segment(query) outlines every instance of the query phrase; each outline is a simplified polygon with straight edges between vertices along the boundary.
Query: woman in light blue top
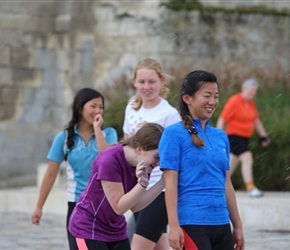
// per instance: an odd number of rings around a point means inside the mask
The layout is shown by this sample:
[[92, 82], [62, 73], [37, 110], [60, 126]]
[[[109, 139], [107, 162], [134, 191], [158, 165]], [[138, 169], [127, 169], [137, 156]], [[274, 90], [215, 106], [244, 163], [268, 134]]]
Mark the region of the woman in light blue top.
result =
[[[32, 216], [32, 223], [39, 226], [42, 213], [42, 209], [57, 176], [61, 164], [64, 159], [66, 164], [67, 180], [67, 199], [68, 203], [67, 222], [67, 227], [70, 216], [81, 193], [84, 189], [88, 181], [92, 167], [92, 163], [97, 154], [111, 145], [117, 143], [117, 134], [114, 128], [103, 126], [104, 98], [98, 91], [90, 88], [82, 88], [76, 95], [72, 104], [72, 118], [63, 131], [57, 134], [48, 153], [48, 167], [42, 182], [36, 208]], [[69, 244], [71, 249], [76, 245], [74, 237], [67, 230]]]

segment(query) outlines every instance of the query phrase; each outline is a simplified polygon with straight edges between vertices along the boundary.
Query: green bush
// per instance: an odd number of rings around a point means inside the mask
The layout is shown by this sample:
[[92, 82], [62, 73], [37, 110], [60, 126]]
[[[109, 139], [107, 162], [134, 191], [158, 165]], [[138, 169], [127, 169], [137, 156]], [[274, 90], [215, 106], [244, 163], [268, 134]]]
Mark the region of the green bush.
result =
[[[254, 155], [254, 176], [256, 185], [263, 190], [276, 191], [290, 191], [290, 111], [290, 80], [289, 78], [290, 72], [284, 72], [279, 65], [272, 65], [268, 67], [241, 67], [241, 65], [225, 64], [219, 65], [199, 64], [197, 68], [196, 64], [190, 67], [181, 65], [178, 67], [167, 68], [167, 72], [175, 78], [169, 85], [171, 93], [167, 100], [174, 106], [178, 107], [180, 86], [185, 75], [194, 69], [202, 69], [210, 71], [216, 74], [218, 78], [220, 89], [220, 97], [219, 104], [212, 118], [211, 125], [215, 126], [218, 117], [222, 109], [224, 104], [229, 97], [240, 90], [240, 85], [245, 78], [254, 77], [259, 81], [261, 86], [255, 100], [257, 106], [259, 110], [260, 117], [272, 141], [271, 145], [266, 148], [261, 148], [258, 144], [259, 136], [255, 133], [250, 141], [250, 148]], [[124, 111], [129, 99], [135, 91], [130, 80], [124, 76], [114, 83], [114, 88], [106, 88], [102, 90], [108, 103], [105, 113], [105, 125], [115, 127], [118, 133], [119, 139], [123, 137], [122, 127], [124, 118]], [[241, 172], [238, 167], [232, 178], [233, 184], [236, 189], [244, 190], [244, 185], [242, 181]]]
[[169, 9], [173, 11], [188, 11], [197, 10], [201, 12], [201, 13], [208, 12], [221, 12], [225, 13], [244, 14], [259, 14], [273, 16], [277, 16], [281, 17], [286, 16], [290, 16], [290, 12], [287, 8], [279, 9], [267, 7], [267, 6], [262, 4], [258, 4], [250, 6], [239, 6], [232, 8], [230, 8], [222, 6], [214, 6], [208, 5], [204, 6], [200, 1], [196, 0], [168, 0], [170, 1], [162, 2], [161, 1], [160, 6], [164, 6]]

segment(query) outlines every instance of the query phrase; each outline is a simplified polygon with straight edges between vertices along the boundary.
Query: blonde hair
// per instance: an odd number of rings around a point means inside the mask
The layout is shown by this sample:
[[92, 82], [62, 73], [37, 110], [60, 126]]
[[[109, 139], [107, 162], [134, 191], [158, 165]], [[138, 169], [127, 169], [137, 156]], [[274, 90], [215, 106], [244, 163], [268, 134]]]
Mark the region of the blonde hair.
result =
[[[164, 72], [160, 63], [154, 59], [150, 58], [146, 58], [138, 62], [134, 71], [132, 79], [135, 80], [137, 76], [137, 71], [140, 69], [145, 68], [153, 70], [156, 72], [160, 79], [165, 79], [165, 85], [170, 79], [174, 78]], [[138, 92], [137, 94], [133, 96], [130, 100], [133, 109], [135, 110], [139, 110], [142, 104], [142, 99]], [[160, 90], [159, 96], [165, 99], [166, 99], [170, 91], [168, 87], [162, 86]]]

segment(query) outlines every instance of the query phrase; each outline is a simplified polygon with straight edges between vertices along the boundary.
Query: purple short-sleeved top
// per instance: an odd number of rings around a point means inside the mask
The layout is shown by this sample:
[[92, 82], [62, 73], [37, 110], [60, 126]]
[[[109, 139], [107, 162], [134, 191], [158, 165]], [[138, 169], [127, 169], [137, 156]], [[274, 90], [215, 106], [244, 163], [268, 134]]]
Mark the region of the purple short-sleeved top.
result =
[[137, 183], [137, 179], [135, 173], [135, 168], [133, 168], [126, 162], [122, 144], [118, 144], [107, 149], [100, 153], [93, 162], [93, 166], [89, 181], [86, 187], [82, 193], [71, 216], [69, 226], [69, 230], [75, 237], [110, 242], [122, 240], [128, 238], [127, 227], [125, 216], [116, 214], [110, 205], [102, 189], [101, 180], [105, 180], [115, 182], [121, 182], [123, 185], [125, 193], [129, 192]]

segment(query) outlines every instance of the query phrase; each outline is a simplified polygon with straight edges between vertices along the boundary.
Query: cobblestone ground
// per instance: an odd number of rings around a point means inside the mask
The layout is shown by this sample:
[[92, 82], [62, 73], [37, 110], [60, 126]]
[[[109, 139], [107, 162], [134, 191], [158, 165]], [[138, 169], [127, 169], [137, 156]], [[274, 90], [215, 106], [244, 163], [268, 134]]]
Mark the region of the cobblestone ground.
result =
[[[31, 223], [30, 215], [26, 214], [12, 213], [0, 213], [0, 250], [63, 250], [68, 249], [65, 226], [65, 216], [51, 215], [44, 214], [40, 226], [36, 226]], [[257, 231], [245, 228], [244, 231], [246, 242], [246, 250], [290, 250], [290, 232], [281, 232]]]

